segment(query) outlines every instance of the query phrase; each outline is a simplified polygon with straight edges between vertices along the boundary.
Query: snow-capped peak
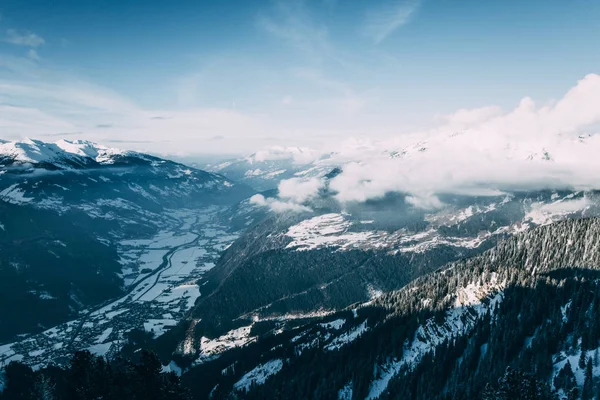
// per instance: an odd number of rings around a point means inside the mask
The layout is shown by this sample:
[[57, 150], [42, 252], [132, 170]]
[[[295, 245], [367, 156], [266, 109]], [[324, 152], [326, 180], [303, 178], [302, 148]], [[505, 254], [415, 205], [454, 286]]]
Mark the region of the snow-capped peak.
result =
[[64, 139], [62, 139], [54, 143], [62, 150], [67, 153], [75, 154], [81, 156], [95, 158], [98, 154], [100, 150], [105, 150], [107, 148], [86, 140], [75, 140], [71, 141]]
[[27, 138], [20, 141], [0, 141], [0, 160], [4, 158], [5, 164], [8, 159], [9, 163], [24, 164], [52, 164], [61, 168], [65, 168], [72, 167], [76, 165], [84, 165], [96, 163], [105, 164], [111, 163], [111, 156], [133, 153], [117, 149], [113, 149], [83, 140], [70, 140], [62, 139], [53, 143]]

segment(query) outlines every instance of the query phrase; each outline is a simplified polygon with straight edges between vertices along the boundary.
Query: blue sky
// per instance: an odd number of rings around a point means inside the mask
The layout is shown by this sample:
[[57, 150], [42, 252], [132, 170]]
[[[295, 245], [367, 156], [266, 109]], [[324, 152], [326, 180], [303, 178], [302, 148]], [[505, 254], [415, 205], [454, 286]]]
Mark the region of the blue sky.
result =
[[600, 2], [585, 0], [560, 1], [390, 0], [356, 1], [329, 0], [247, 1], [51, 1], [5, 0], [0, 6], [0, 129], [5, 140], [27, 136], [45, 139], [64, 137], [81, 138], [157, 152], [184, 154], [248, 152], [274, 144], [317, 146], [351, 136], [376, 138], [430, 127], [440, 117], [457, 111], [494, 105], [509, 111], [526, 95], [541, 103], [558, 99], [588, 73], [600, 73]]

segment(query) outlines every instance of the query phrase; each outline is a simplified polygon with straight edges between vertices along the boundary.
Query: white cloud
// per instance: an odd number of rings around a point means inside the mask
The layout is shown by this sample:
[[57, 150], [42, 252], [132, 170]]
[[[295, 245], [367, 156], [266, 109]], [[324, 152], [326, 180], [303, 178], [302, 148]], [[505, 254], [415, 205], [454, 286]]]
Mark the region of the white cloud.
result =
[[427, 194], [425, 195], [415, 195], [407, 196], [405, 200], [410, 204], [417, 208], [428, 210], [442, 209], [445, 205], [440, 201], [438, 197], [432, 194]]
[[363, 109], [368, 104], [368, 97], [356, 93], [352, 86], [342, 80], [330, 77], [325, 74], [319, 69], [302, 67], [296, 67], [291, 70], [292, 76], [314, 85], [320, 89], [324, 89], [331, 94], [314, 100], [301, 102], [296, 100], [297, 104], [305, 106], [313, 106], [319, 109], [332, 109], [345, 114], [354, 114]]
[[290, 105], [294, 102], [294, 98], [291, 95], [287, 95], [283, 97], [281, 101], [282, 104], [288, 106], [286, 105]]
[[462, 129], [478, 125], [502, 114], [502, 108], [495, 106], [488, 106], [474, 109], [461, 109], [451, 114], [437, 117], [437, 120], [451, 127], [455, 127], [458, 129]]
[[6, 35], [3, 40], [8, 43], [15, 45], [31, 47], [38, 47], [44, 44], [45, 40], [41, 37], [33, 33], [26, 31], [19, 31], [12, 29], [6, 30]]
[[295, 178], [290, 178], [292, 179], [285, 180], [280, 183], [278, 187], [279, 193], [279, 197], [281, 198], [290, 200], [296, 203], [304, 203], [312, 197], [314, 197], [323, 186], [323, 181], [319, 178], [311, 178], [307, 179]]
[[[287, 106], [294, 104], [296, 109], [310, 109], [312, 114], [330, 110], [344, 114], [352, 114], [362, 110], [367, 103], [367, 98], [341, 77], [346, 69], [356, 71], [356, 65], [355, 56], [342, 51], [330, 40], [329, 29], [310, 13], [305, 1], [297, 0], [278, 0], [273, 2], [274, 6], [270, 13], [260, 14], [257, 19], [258, 28], [286, 44], [288, 48], [302, 53], [303, 66], [293, 65], [289, 71], [292, 79], [301, 81], [303, 87], [313, 87], [309, 96], [294, 98], [288, 95], [283, 98], [282, 105]], [[334, 77], [330, 72], [333, 68], [336, 72]]]
[[[409, 194], [407, 201], [417, 207], [429, 209], [443, 206], [436, 195], [442, 193], [459, 193], [483, 195], [497, 195], [507, 190], [554, 188], [600, 189], [597, 173], [600, 168], [600, 109], [600, 75], [587, 75], [560, 100], [551, 106], [536, 107], [531, 98], [524, 98], [514, 110], [502, 114], [497, 107], [462, 110], [444, 119], [445, 124], [428, 132], [394, 136], [382, 141], [352, 140], [339, 147], [328, 162], [330, 166], [341, 165], [344, 171], [330, 181], [329, 187], [341, 202], [360, 202], [385, 196], [388, 192], [400, 192]], [[316, 194], [321, 186], [309, 181], [304, 186], [296, 179], [289, 183], [289, 193], [298, 193], [298, 200], [305, 201]], [[463, 131], [456, 132], [456, 125], [463, 126]], [[285, 180], [280, 187], [288, 185]]]
[[35, 61], [39, 61], [40, 59], [40, 58], [36, 50], [34, 49], [29, 49], [27, 53], [27, 57]]
[[[122, 147], [161, 154], [193, 154], [223, 151], [223, 141], [210, 140], [217, 136], [227, 137], [229, 141], [227, 151], [232, 153], [246, 151], [251, 137], [259, 137], [270, 131], [259, 117], [233, 110], [197, 107], [178, 110], [144, 109], [125, 97], [104, 88], [43, 71], [25, 59], [17, 60], [0, 58], [0, 66], [5, 59], [16, 69], [24, 65], [32, 72], [29, 80], [0, 80], [0, 123], [3, 138], [14, 139], [29, 137], [44, 139], [47, 134], [55, 137], [62, 132], [79, 132], [82, 138], [100, 143], [118, 141]], [[51, 76], [54, 83], [37, 80], [38, 75]], [[110, 129], [101, 129], [97, 127], [111, 125]], [[13, 104], [22, 104], [27, 106], [10, 106]], [[156, 116], [168, 116], [157, 120]]]
[[273, 211], [278, 213], [287, 212], [311, 212], [310, 208], [293, 202], [294, 201], [283, 201], [271, 198], [266, 198], [259, 194], [250, 197], [250, 203], [255, 204], [259, 206], [265, 206], [269, 207]]
[[409, 22], [417, 10], [420, 4], [420, 0], [398, 0], [393, 1], [389, 1], [377, 8], [368, 11], [363, 29], [364, 34], [373, 39], [375, 43], [379, 43], [399, 28]]
[[290, 0], [281, 0], [273, 2], [274, 8], [271, 13], [259, 15], [256, 20], [258, 28], [271, 35], [283, 41], [313, 58], [320, 59], [325, 56], [327, 52], [331, 50], [331, 46], [329, 42], [329, 34], [327, 28], [323, 25], [319, 25], [313, 21], [302, 1]]
[[0, 105], [0, 130], [2, 130], [4, 139], [10, 137], [10, 132], [24, 132], [26, 137], [28, 133], [34, 133], [38, 136], [46, 134], [52, 134], [58, 132], [72, 132], [78, 128], [68, 121], [55, 117], [35, 108], [29, 108], [6, 105]]
[[278, 198], [267, 198], [259, 194], [255, 195], [250, 198], [250, 203], [262, 206], [268, 206], [272, 211], [279, 212], [310, 212], [311, 210], [306, 203], [312, 198], [317, 195], [319, 191], [323, 186], [323, 181], [319, 178], [312, 178], [306, 179], [292, 178], [281, 182], [278, 188], [279, 193]]
[[282, 160], [289, 160], [299, 164], [307, 164], [317, 159], [320, 154], [315, 150], [305, 147], [295, 147], [271, 146], [258, 151], [248, 158], [250, 162], [258, 162]]

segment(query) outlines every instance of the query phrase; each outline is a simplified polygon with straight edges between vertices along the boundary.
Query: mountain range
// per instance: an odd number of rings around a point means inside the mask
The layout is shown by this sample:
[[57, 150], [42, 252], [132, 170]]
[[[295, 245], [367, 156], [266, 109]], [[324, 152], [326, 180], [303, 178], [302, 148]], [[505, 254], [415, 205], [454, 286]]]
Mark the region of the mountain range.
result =
[[[208, 172], [150, 155], [107, 148], [90, 142], [61, 140], [55, 143], [28, 140], [0, 143], [0, 319], [0, 365], [18, 361], [44, 372], [49, 364], [67, 365], [77, 349], [108, 357], [133, 357], [145, 348], [157, 352], [164, 370], [176, 373], [195, 398], [271, 398], [406, 399], [495, 398], [511, 390], [530, 391], [540, 398], [591, 398], [599, 392], [600, 352], [596, 326], [599, 291], [597, 285], [600, 192], [556, 183], [553, 187], [451, 188], [433, 193], [391, 190], [359, 200], [351, 197], [349, 180], [377, 159], [414, 169], [416, 161], [444, 142], [416, 143], [393, 150], [374, 149], [352, 158], [354, 152], [319, 154], [307, 149], [283, 148], [213, 165]], [[548, 165], [561, 155], [547, 150], [513, 149], [506, 153], [529, 165]]]
[[[123, 242], [160, 235], [176, 235], [175, 231], [185, 223], [185, 210], [227, 206], [251, 195], [254, 191], [245, 185], [236, 184], [223, 177], [143, 154], [112, 149], [82, 141], [61, 141], [49, 143], [33, 140], [19, 142], [5, 142], [0, 145], [0, 247], [0, 278], [1, 285], [0, 316], [4, 322], [0, 328], [0, 340], [5, 341], [19, 335], [42, 331], [79, 315], [90, 306], [96, 305], [127, 293], [131, 284], [141, 277], [143, 266], [130, 249], [136, 246]], [[152, 264], [144, 269], [158, 267]], [[21, 310], [31, 310], [24, 315]]]

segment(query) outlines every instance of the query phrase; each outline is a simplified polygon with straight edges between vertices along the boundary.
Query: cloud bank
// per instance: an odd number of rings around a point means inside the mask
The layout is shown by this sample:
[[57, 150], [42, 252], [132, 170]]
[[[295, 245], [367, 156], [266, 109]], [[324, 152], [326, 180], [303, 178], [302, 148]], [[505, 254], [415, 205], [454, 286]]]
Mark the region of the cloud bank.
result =
[[[328, 182], [329, 188], [340, 203], [361, 202], [382, 197], [391, 192], [399, 192], [408, 194], [406, 201], [419, 208], [434, 209], [443, 206], [435, 194], [452, 193], [483, 195], [497, 195], [505, 191], [547, 189], [600, 189], [600, 83], [600, 75], [590, 74], [581, 80], [559, 100], [551, 104], [538, 106], [529, 98], [524, 98], [515, 109], [505, 113], [493, 106], [470, 110], [459, 110], [454, 114], [439, 118], [442, 125], [430, 131], [394, 137], [378, 142], [352, 140], [345, 143], [332, 153], [332, 157], [315, 162], [310, 166], [320, 168], [324, 174], [334, 166], [341, 166], [343, 171]], [[325, 184], [325, 178], [313, 177], [307, 180], [295, 179], [280, 182], [280, 197], [288, 202], [306, 206]]]
[[248, 158], [250, 162], [278, 161], [281, 160], [289, 160], [299, 164], [306, 164], [316, 160], [320, 155], [318, 151], [305, 147], [295, 147], [273, 146], [258, 151]]

